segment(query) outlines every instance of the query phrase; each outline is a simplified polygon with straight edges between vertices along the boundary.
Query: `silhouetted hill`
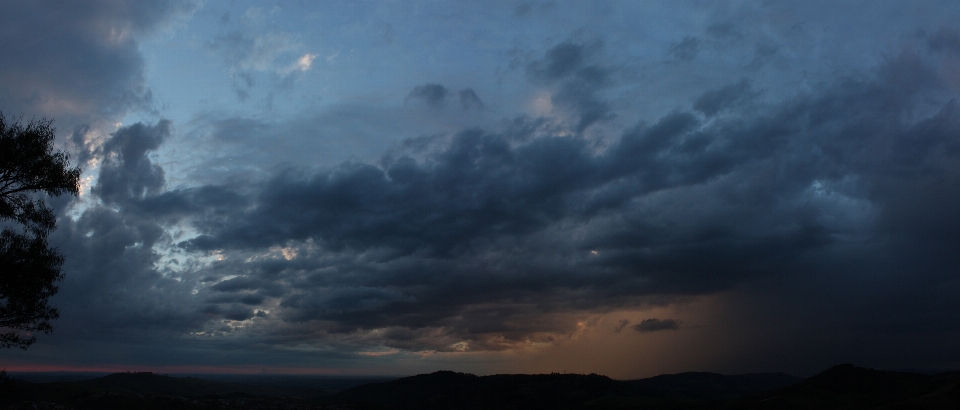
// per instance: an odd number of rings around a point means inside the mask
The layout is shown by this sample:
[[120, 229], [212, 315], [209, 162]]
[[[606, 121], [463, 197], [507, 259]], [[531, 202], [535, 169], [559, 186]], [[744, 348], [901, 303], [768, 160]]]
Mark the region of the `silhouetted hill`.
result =
[[252, 396], [311, 398], [319, 395], [318, 391], [309, 389], [268, 386], [259, 386], [236, 383], [227, 383], [211, 381], [192, 377], [174, 377], [145, 372], [136, 373], [118, 373], [91, 380], [76, 382], [75, 386], [89, 391], [102, 392], [108, 391], [112, 392], [147, 395], [162, 395], [186, 397], [220, 396], [233, 395], [240, 393]]
[[679, 374], [663, 375], [626, 382], [639, 394], [681, 397], [700, 400], [712, 400], [729, 399], [751, 394], [778, 389], [798, 383], [805, 379], [783, 373], [765, 373], [734, 375], [723, 375], [715, 373], [701, 372], [688, 372]]
[[497, 409], [506, 408], [529, 409], [632, 408], [654, 406], [650, 408], [704, 408], [713, 401], [738, 397], [743, 395], [786, 386], [798, 382], [803, 379], [783, 374], [762, 374], [731, 376], [709, 373], [688, 373], [658, 376], [648, 379], [629, 381], [618, 381], [599, 375], [556, 374], [544, 375], [509, 375], [477, 376], [469, 374], [442, 371], [429, 374], [408, 377], [389, 382], [364, 385], [349, 389], [326, 398], [325, 402], [345, 404], [364, 404], [387, 409]]
[[26, 403], [57, 403], [65, 408], [130, 408], [134, 406], [142, 410], [157, 408], [188, 408], [203, 407], [203, 401], [226, 399], [240, 400], [245, 398], [258, 399], [275, 399], [304, 400], [321, 396], [321, 391], [311, 389], [215, 382], [191, 377], [173, 377], [147, 373], [117, 373], [94, 379], [72, 382], [35, 383], [16, 381], [6, 387], [0, 395], [0, 408], [19, 408]]
[[882, 409], [886, 410], [903, 409], [960, 409], [960, 373], [955, 372], [932, 375], [914, 373], [883, 371], [857, 367], [850, 364], [845, 364], [833, 367], [796, 385], [738, 402], [734, 408], [753, 409], [798, 409]]
[[172, 377], [146, 373], [121, 373], [90, 380], [48, 383], [16, 382], [12, 390], [0, 391], [0, 409], [185, 409], [273, 409], [378, 410], [507, 409], [595, 410], [614, 409], [689, 410], [734, 410], [875, 409], [879, 410], [960, 409], [960, 372], [929, 375], [917, 373], [882, 371], [840, 364], [806, 380], [780, 373], [750, 374], [729, 376], [712, 373], [683, 373], [621, 382], [596, 374], [503, 375], [482, 376], [444, 371], [353, 387], [336, 394], [321, 397], [319, 390], [210, 381], [191, 377]]

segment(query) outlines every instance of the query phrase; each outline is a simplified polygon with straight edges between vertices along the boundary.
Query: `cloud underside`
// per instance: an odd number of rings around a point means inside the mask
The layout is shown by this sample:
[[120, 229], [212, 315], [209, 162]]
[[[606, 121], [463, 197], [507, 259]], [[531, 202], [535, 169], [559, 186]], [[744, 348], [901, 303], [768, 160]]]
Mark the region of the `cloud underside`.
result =
[[[605, 312], [667, 304], [676, 298], [727, 291], [749, 281], [781, 277], [831, 277], [875, 271], [898, 275], [911, 265], [911, 299], [932, 291], [953, 276], [959, 257], [943, 250], [956, 249], [960, 236], [960, 106], [942, 98], [940, 78], [919, 57], [908, 54], [889, 61], [865, 79], [839, 79], [825, 87], [771, 104], [758, 104], [747, 80], [705, 93], [692, 103], [696, 111], [677, 110], [651, 123], [639, 123], [607, 141], [588, 137], [582, 130], [612, 115], [600, 92], [608, 86], [605, 68], [590, 64], [585, 47], [564, 42], [527, 67], [530, 80], [555, 87], [555, 99], [577, 114], [567, 129], [550, 119], [520, 116], [493, 127], [471, 128], [398, 145], [375, 163], [352, 161], [324, 170], [286, 169], [261, 180], [164, 190], [164, 172], [147, 157], [170, 134], [168, 122], [122, 128], [103, 145], [99, 182], [93, 191], [103, 202], [56, 232], [67, 259], [66, 301], [101, 293], [107, 305], [81, 308], [99, 327], [135, 331], [177, 329], [183, 337], [235, 337], [281, 347], [306, 344], [447, 351], [503, 350], [550, 341], [576, 331], [582, 318]], [[441, 108], [449, 92], [439, 84], [417, 86], [408, 98]], [[640, 333], [684, 329], [674, 319], [647, 319], [632, 327]], [[916, 304], [918, 321], [943, 307]], [[463, 90], [460, 101], [482, 107], [473, 90]], [[696, 47], [679, 44], [679, 58], [693, 57]]]
[[664, 319], [650, 318], [642, 321], [632, 327], [636, 331], [642, 333], [679, 329], [681, 322], [673, 319]]

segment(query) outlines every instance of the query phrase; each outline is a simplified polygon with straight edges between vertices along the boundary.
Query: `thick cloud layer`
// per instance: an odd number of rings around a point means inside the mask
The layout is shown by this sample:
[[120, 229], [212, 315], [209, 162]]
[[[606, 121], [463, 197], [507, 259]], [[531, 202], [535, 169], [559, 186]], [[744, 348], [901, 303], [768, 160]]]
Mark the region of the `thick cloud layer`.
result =
[[[606, 337], [650, 342], [697, 332], [715, 318], [680, 309], [713, 298], [728, 297], [726, 333], [762, 328], [784, 336], [768, 349], [798, 347], [849, 362], [851, 353], [881, 358], [903, 340], [936, 339], [933, 363], [949, 363], [960, 326], [957, 278], [960, 253], [960, 109], [956, 102], [960, 36], [948, 27], [911, 34], [912, 43], [871, 63], [834, 70], [816, 66], [794, 67], [799, 55], [818, 50], [809, 27], [767, 32], [742, 21], [776, 13], [748, 8], [716, 11], [704, 29], [672, 33], [637, 54], [630, 37], [586, 31], [547, 40], [535, 49], [505, 49], [495, 86], [425, 70], [413, 80], [388, 87], [390, 97], [362, 96], [283, 117], [202, 112], [183, 122], [152, 118], [117, 128], [89, 149], [92, 185], [79, 203], [57, 202], [63, 213], [54, 240], [66, 257], [66, 278], [55, 300], [63, 315], [54, 337], [32, 349], [52, 361], [71, 352], [89, 362], [263, 364], [356, 360], [396, 352], [489, 354], [564, 345], [590, 327]], [[272, 83], [264, 112], [272, 113], [272, 94], [311, 74], [310, 64], [359, 57], [329, 53], [317, 58], [307, 40], [269, 23], [275, 10], [249, 9], [245, 15], [223, 14], [222, 34], [197, 44], [226, 66], [228, 97], [248, 101], [257, 81]], [[133, 37], [84, 37], [82, 29], [68, 32], [111, 71], [96, 90], [74, 90], [96, 82], [100, 74], [78, 67], [78, 85], [60, 84], [53, 74], [36, 80], [95, 108], [80, 111], [114, 117], [149, 99], [135, 36], [159, 28], [180, 6], [171, 5], [153, 11], [130, 6], [118, 18], [101, 8], [91, 16], [130, 23]], [[531, 24], [556, 10], [550, 5], [510, 7], [511, 18]], [[0, 78], [7, 88], [0, 96], [44, 112], [10, 79]], [[0, 66], [0, 76], [18, 76], [38, 65]], [[114, 346], [113, 353], [75, 353], [85, 346]], [[524, 103], [503, 104], [501, 86]], [[397, 42], [410, 33], [396, 28]], [[163, 157], [178, 148], [184, 157]], [[57, 62], [65, 53], [41, 58]], [[229, 31], [236, 20], [245, 30]]]
[[145, 84], [143, 59], [138, 50], [138, 39], [161, 28], [170, 18], [192, 8], [188, 2], [176, 1], [143, 2], [101, 1], [69, 3], [39, 1], [35, 2], [11, 2], [6, 4], [0, 22], [4, 29], [0, 35], [0, 46], [6, 56], [0, 64], [0, 103], [8, 113], [49, 116], [70, 127], [104, 116], [114, 118], [133, 108], [146, 108], [151, 102], [151, 93]]
[[[845, 275], [849, 266], [865, 263], [891, 275], [910, 275], [915, 298], [953, 279], [958, 258], [952, 251], [960, 240], [960, 140], [960, 110], [952, 100], [935, 102], [942, 83], [918, 56], [906, 53], [862, 79], [845, 79], [757, 111], [740, 109], [750, 95], [747, 81], [705, 92], [693, 105], [709, 117], [679, 109], [651, 124], [639, 123], [605, 146], [576, 134], [560, 134], [548, 120], [519, 117], [496, 129], [474, 128], [394, 150], [379, 163], [348, 162], [319, 172], [289, 169], [249, 186], [208, 186], [162, 192], [163, 173], [146, 155], [164, 140], [170, 124], [134, 125], [117, 131], [103, 146], [106, 159], [94, 194], [121, 211], [100, 207], [89, 210], [63, 234], [73, 236], [67, 258], [77, 290], [92, 285], [85, 279], [97, 271], [128, 283], [107, 288], [125, 290], [112, 301], [150, 313], [141, 326], [169, 326], [209, 334], [256, 332], [265, 343], [348, 343], [358, 347], [380, 345], [412, 350], [499, 350], [555, 338], [576, 330], [576, 316], [667, 303], [678, 296], [711, 294], [762, 278]], [[641, 333], [683, 329], [675, 319], [647, 319], [632, 327]], [[187, 256], [170, 270], [160, 269], [160, 246]], [[913, 306], [915, 315], [948, 314], [956, 303]], [[163, 228], [189, 224], [199, 235], [178, 241]], [[956, 328], [956, 321], [923, 322], [936, 331]], [[881, 327], [892, 325], [880, 311], [871, 320]], [[127, 320], [112, 313], [99, 320]], [[200, 263], [204, 255], [215, 255], [217, 260]]]

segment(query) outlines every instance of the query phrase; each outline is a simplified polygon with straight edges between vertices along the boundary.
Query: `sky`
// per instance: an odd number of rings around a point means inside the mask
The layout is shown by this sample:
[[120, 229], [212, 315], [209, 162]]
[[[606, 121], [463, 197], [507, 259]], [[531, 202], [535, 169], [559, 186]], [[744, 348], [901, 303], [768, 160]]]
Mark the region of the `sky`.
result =
[[841, 362], [883, 369], [959, 369], [960, 359], [960, 5], [952, 1], [474, 1], [265, 1], [95, 0], [76, 2], [10, 0], [0, 15], [0, 110], [9, 118], [54, 120], [60, 148], [83, 168], [81, 194], [50, 199], [60, 218], [51, 242], [65, 257], [59, 293], [50, 300], [61, 312], [54, 331], [26, 350], [0, 351], [0, 365], [11, 371], [152, 371], [166, 373], [274, 373], [350, 375], [408, 375], [445, 369], [479, 374], [573, 372], [627, 379], [688, 371], [735, 373], [782, 371], [806, 377]]

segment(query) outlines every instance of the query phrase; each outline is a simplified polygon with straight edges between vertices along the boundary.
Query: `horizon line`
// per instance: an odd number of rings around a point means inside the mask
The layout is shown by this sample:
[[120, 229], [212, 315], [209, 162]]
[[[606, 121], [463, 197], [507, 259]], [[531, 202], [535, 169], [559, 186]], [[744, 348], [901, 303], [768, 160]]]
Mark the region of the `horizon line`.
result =
[[282, 376], [286, 375], [297, 376], [331, 376], [354, 377], [403, 377], [409, 375], [360, 373], [330, 368], [312, 368], [261, 366], [213, 366], [191, 365], [148, 366], [138, 365], [62, 365], [40, 364], [10, 364], [0, 367], [0, 371], [10, 373], [104, 373], [108, 374], [119, 373], [151, 373], [165, 375], [173, 374], [182, 375], [263, 375]]

